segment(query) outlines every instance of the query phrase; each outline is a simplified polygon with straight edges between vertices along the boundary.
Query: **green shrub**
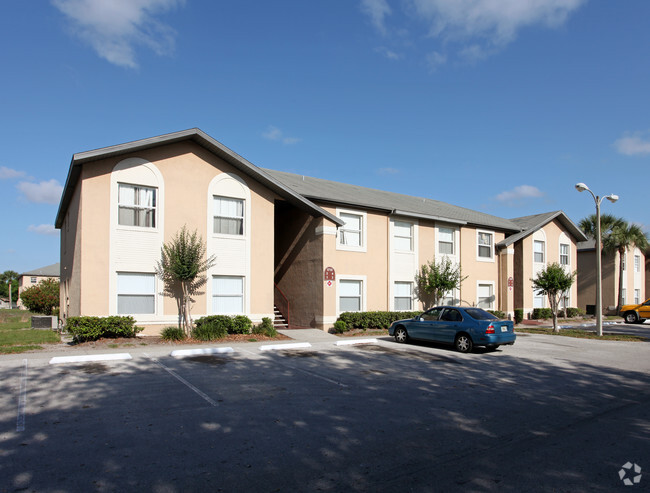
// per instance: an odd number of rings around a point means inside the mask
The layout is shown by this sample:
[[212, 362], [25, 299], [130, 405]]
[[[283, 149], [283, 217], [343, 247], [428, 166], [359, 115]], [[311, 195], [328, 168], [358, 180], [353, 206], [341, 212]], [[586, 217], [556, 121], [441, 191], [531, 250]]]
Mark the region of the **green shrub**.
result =
[[95, 340], [102, 338], [135, 337], [143, 328], [135, 326], [135, 320], [129, 316], [91, 317], [86, 316], [84, 317], [68, 317], [66, 324], [66, 331], [72, 335], [74, 342], [83, 342]]
[[31, 287], [24, 290], [20, 295], [20, 299], [27, 309], [32, 312], [47, 315], [51, 315], [54, 308], [59, 306], [59, 294], [60, 292], [58, 280], [48, 278]]
[[334, 332], [338, 334], [341, 334], [348, 330], [347, 324], [343, 321], [341, 320], [337, 320], [334, 324]]
[[260, 335], [265, 335], [269, 337], [273, 337], [277, 336], [277, 331], [274, 326], [272, 319], [268, 317], [264, 317], [261, 324], [258, 325], [253, 328], [253, 333]]
[[405, 311], [401, 312], [387, 311], [369, 311], [367, 312], [345, 312], [340, 315], [337, 321], [341, 321], [346, 324], [347, 330], [358, 329], [387, 329], [394, 321], [402, 319], [412, 318], [420, 314], [420, 311]]
[[552, 310], [549, 308], [535, 308], [534, 310], [533, 308], [532, 319], [536, 320], [541, 319], [549, 319], [553, 317]]
[[522, 323], [524, 316], [524, 310], [522, 309], [515, 309], [514, 311], [515, 323], [518, 324]]
[[495, 316], [500, 319], [507, 319], [507, 317], [505, 313], [501, 311], [497, 310], [487, 310], [487, 311]]
[[213, 315], [202, 317], [196, 320], [195, 327], [192, 333], [192, 337], [196, 339], [205, 341], [224, 338], [228, 334], [247, 334], [251, 333], [252, 326], [252, 322], [248, 317], [241, 315], [236, 316], [218, 315]]
[[163, 329], [161, 333], [162, 339], [166, 341], [180, 341], [185, 339], [186, 335], [184, 331], [181, 327], [174, 326], [170, 326]]
[[[568, 307], [566, 310], [566, 317], [571, 318], [574, 318], [582, 316], [586, 313], [581, 309], [580, 308]], [[558, 316], [563, 317], [565, 317], [565, 315], [564, 310], [559, 310], [558, 315]]]

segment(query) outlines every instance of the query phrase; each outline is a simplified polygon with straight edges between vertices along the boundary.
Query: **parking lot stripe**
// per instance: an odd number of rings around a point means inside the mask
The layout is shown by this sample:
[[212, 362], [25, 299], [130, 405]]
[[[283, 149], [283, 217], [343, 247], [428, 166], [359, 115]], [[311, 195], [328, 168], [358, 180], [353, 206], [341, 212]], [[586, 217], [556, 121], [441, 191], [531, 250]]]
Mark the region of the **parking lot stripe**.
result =
[[175, 372], [175, 371], [165, 365], [155, 358], [146, 353], [143, 353], [144, 355], [179, 381], [185, 385], [210, 404], [214, 407], [218, 407], [218, 403], [212, 399], [207, 395]]
[[25, 413], [26, 403], [27, 381], [27, 377], [28, 359], [23, 360], [24, 365], [21, 379], [20, 383], [20, 387], [18, 405], [17, 419], [16, 432], [23, 432], [25, 429]]
[[300, 348], [307, 348], [311, 347], [311, 343], [305, 342], [307, 343], [289, 343], [285, 344], [267, 345], [263, 345], [258, 348], [262, 351], [271, 350], [293, 349]]
[[125, 360], [133, 359], [129, 353], [115, 353], [113, 354], [83, 355], [77, 356], [53, 357], [48, 364], [71, 363], [81, 362], [98, 361]]

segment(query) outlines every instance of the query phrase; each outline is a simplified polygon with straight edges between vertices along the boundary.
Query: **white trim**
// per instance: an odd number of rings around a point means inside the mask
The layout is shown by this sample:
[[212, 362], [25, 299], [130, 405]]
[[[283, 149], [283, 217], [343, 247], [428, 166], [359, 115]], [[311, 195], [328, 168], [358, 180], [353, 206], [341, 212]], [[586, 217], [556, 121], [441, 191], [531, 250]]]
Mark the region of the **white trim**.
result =
[[497, 292], [495, 288], [495, 281], [487, 280], [476, 280], [476, 306], [479, 306], [479, 285], [491, 285], [492, 297], [494, 298], [491, 303], [490, 307], [484, 309], [494, 310], [498, 303]]
[[360, 312], [367, 311], [367, 276], [363, 275], [338, 275], [336, 282], [336, 308], [337, 318], [342, 312], [340, 306], [340, 281], [362, 281], [361, 291], [361, 301]]
[[[457, 263], [460, 256], [460, 228], [457, 226], [448, 225], [443, 223], [435, 223], [435, 254], [436, 258], [443, 257], [447, 257], [454, 261]], [[440, 238], [440, 229], [442, 228], [452, 230], [453, 240], [453, 254], [441, 253], [439, 248]], [[478, 254], [478, 245], [477, 247], [477, 256]], [[478, 234], [477, 236], [477, 243], [478, 241]]]
[[[482, 229], [476, 229], [476, 236], [475, 234], [476, 242], [476, 248], [475, 252], [477, 261], [495, 263], [495, 247], [496, 235], [494, 231]], [[491, 245], [491, 255], [489, 258], [480, 256], [479, 253], [479, 236], [481, 233], [490, 234], [492, 238]]]
[[336, 214], [339, 219], [341, 219], [341, 213], [359, 216], [361, 217], [361, 246], [356, 246], [342, 245], [340, 242], [340, 238], [341, 232], [344, 226], [339, 227], [337, 231], [336, 249], [344, 251], [363, 252], [367, 252], [367, 212], [358, 210], [337, 208], [336, 210]]
[[332, 325], [337, 321], [338, 317], [339, 316], [326, 316], [316, 315], [315, 317], [315, 321], [317, 325]]
[[317, 236], [320, 235], [331, 235], [336, 236], [337, 234], [337, 228], [334, 226], [319, 226], [315, 228], [315, 233]]

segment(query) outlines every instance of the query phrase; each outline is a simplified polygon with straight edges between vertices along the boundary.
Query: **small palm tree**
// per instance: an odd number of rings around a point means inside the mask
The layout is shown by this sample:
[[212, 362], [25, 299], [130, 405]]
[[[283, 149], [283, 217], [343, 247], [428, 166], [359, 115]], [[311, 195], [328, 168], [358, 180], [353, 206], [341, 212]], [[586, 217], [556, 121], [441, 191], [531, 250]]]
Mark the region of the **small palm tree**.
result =
[[[622, 220], [610, 214], [601, 214], [600, 218], [601, 232], [601, 240], [605, 243], [609, 237], [614, 227], [622, 221]], [[596, 229], [597, 214], [592, 214], [584, 218], [578, 224], [579, 227], [589, 238], [596, 239]]]
[[623, 304], [622, 296], [624, 279], [623, 274], [623, 258], [629, 248], [636, 247], [643, 251], [648, 248], [648, 240], [646, 235], [638, 225], [630, 224], [623, 220], [619, 220], [618, 224], [615, 224], [607, 238], [604, 242], [604, 249], [607, 251], [617, 251], [619, 255], [619, 280], [617, 302], [617, 313]]

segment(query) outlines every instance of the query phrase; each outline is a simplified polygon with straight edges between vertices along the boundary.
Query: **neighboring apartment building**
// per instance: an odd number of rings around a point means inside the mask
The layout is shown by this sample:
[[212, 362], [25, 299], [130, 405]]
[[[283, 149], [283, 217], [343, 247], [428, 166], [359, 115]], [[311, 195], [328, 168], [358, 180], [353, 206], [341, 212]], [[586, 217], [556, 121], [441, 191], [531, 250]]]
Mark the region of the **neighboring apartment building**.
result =
[[[592, 239], [578, 244], [578, 270], [580, 274], [578, 278], [578, 307], [589, 313], [595, 313], [596, 295], [596, 241]], [[623, 286], [622, 290], [623, 304], [642, 303], [646, 298], [646, 257], [643, 251], [635, 247], [627, 250], [626, 254], [622, 257], [623, 267]], [[604, 313], [615, 314], [619, 287], [619, 269], [621, 261], [617, 252], [602, 254], [601, 268], [602, 272], [602, 305]]]
[[[203, 295], [197, 296], [192, 311], [193, 318], [214, 313], [245, 314], [255, 321], [272, 316], [276, 305], [293, 326], [329, 328], [342, 311], [389, 310], [414, 310], [421, 307], [414, 294], [414, 276], [422, 264], [444, 255], [461, 264], [466, 279], [459, 290], [449, 294], [445, 302], [483, 306], [512, 314], [516, 307], [529, 312], [536, 306], [546, 306], [547, 300], [534, 294], [530, 278], [550, 262], [560, 262], [573, 272], [577, 266], [577, 242], [587, 239], [562, 211], [510, 220], [436, 201], [256, 167], [197, 128], [193, 129], [74, 155], [55, 224], [61, 231], [61, 316], [130, 314], [150, 332], [176, 322], [177, 308], [174, 299], [164, 298], [154, 268], [162, 246], [184, 225], [199, 232], [206, 241], [208, 253], [217, 257]], [[567, 296], [573, 304], [578, 299], [575, 285]]]
[[20, 299], [20, 295], [24, 290], [36, 285], [43, 280], [48, 279], [54, 279], [59, 281], [60, 275], [60, 263], [56, 263], [54, 264], [43, 267], [27, 272], [21, 274], [18, 279], [18, 289], [19, 299], [17, 303], [18, 308], [25, 309], [24, 305]]

